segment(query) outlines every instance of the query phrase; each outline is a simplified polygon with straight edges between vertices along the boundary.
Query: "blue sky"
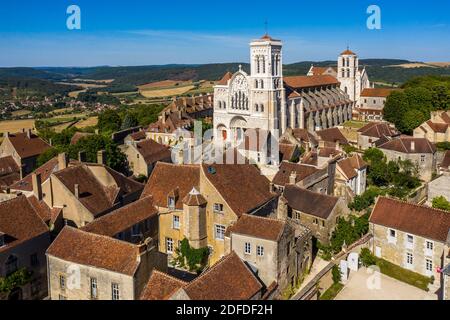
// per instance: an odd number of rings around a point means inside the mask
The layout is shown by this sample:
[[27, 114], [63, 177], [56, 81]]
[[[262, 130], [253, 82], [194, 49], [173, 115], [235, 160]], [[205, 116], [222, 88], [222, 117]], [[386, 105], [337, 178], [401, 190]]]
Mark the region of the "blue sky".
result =
[[[251, 39], [262, 36], [265, 32], [264, 21], [268, 20], [269, 34], [284, 41], [284, 62], [288, 63], [306, 60], [323, 60], [334, 59], [348, 45], [363, 58], [398, 58], [422, 61], [450, 61], [450, 1], [446, 0], [382, 0], [308, 1], [300, 0], [252, 1], [156, 0], [27, 0], [7, 1], [0, 2], [0, 66], [86, 66], [109, 65], [139, 65], [185, 63], [247, 62], [249, 53], [248, 44]], [[66, 26], [66, 8], [74, 3], [81, 8], [81, 30], [69, 31]], [[375, 4], [381, 8], [382, 30], [370, 30], [366, 28], [367, 6]]]

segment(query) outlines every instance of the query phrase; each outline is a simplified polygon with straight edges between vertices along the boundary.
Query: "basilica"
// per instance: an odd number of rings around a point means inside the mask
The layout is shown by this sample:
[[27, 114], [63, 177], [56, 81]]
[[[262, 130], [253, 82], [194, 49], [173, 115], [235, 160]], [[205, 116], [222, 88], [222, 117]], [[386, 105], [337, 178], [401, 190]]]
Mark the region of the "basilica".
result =
[[226, 141], [231, 141], [242, 138], [247, 129], [255, 129], [267, 131], [274, 137], [279, 137], [288, 128], [300, 128], [315, 131], [335, 127], [352, 118], [352, 110], [358, 104], [362, 90], [370, 86], [366, 70], [360, 69], [357, 55], [348, 49], [338, 57], [337, 68], [320, 68], [312, 66], [307, 75], [283, 77], [282, 42], [267, 35], [250, 43], [250, 69], [248, 74], [240, 67], [234, 74], [227, 72], [214, 88], [214, 137], [219, 140]]

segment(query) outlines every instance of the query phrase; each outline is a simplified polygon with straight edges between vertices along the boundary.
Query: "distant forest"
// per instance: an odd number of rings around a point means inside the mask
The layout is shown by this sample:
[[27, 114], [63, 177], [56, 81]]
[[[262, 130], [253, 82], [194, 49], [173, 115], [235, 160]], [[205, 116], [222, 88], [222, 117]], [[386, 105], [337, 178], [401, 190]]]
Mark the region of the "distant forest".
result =
[[[56, 93], [63, 93], [75, 90], [71, 87], [58, 85], [54, 81], [73, 81], [73, 79], [83, 79], [98, 80], [115, 79], [106, 87], [97, 91], [116, 92], [124, 92], [137, 91], [136, 86], [152, 82], [164, 80], [207, 80], [212, 81], [220, 79], [227, 71], [235, 72], [241, 64], [244, 70], [249, 71], [249, 64], [244, 63], [217, 63], [215, 64], [191, 65], [136, 66], [126, 67], [114, 67], [72, 68], [0, 68], [0, 87], [10, 86], [15, 82], [21, 86], [35, 88], [46, 94]], [[394, 66], [411, 62], [407, 60], [391, 59], [360, 59], [360, 66], [366, 66], [371, 81], [382, 82], [388, 85], [401, 85], [413, 77], [428, 75], [450, 75], [450, 67], [430, 67], [405, 68]], [[325, 61], [319, 62], [306, 61], [302, 62], [284, 65], [284, 75], [305, 75], [312, 64], [319, 66], [335, 66], [337, 61]]]

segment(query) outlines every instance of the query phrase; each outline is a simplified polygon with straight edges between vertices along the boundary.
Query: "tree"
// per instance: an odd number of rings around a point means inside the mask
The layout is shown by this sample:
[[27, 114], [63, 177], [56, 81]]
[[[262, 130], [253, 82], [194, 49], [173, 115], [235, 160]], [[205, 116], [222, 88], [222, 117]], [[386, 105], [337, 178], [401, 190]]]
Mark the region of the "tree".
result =
[[361, 250], [360, 257], [362, 264], [366, 267], [368, 267], [376, 264], [376, 259], [372, 254], [368, 248], [362, 248]]
[[332, 275], [333, 283], [336, 284], [341, 282], [341, 273], [339, 267], [336, 265], [334, 265], [332, 269]]
[[398, 124], [399, 127], [398, 127], [401, 132], [411, 135], [413, 132], [413, 130], [429, 119], [429, 113], [425, 113], [425, 111], [423, 111], [415, 109], [413, 109], [406, 111], [403, 115], [401, 120]]
[[129, 112], [125, 115], [121, 125], [121, 130], [123, 130], [135, 127], [139, 124], [136, 116], [133, 114]]
[[449, 211], [450, 211], [450, 202], [443, 196], [439, 196], [432, 199], [432, 207], [438, 209]]
[[111, 133], [119, 130], [121, 126], [122, 122], [122, 121], [119, 115], [116, 111], [112, 110], [106, 110], [100, 114], [98, 118], [98, 122], [97, 126], [101, 133], [102, 132]]

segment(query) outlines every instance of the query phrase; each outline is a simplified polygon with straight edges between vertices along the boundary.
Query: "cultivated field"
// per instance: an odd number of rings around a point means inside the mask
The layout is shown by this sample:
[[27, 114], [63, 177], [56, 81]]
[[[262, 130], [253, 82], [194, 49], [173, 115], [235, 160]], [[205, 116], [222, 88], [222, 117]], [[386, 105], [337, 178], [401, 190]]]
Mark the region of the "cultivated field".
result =
[[0, 121], [0, 133], [4, 133], [8, 132], [12, 133], [21, 132], [23, 128], [24, 129], [34, 129], [35, 120], [33, 119], [28, 119], [24, 120], [12, 120]]
[[96, 117], [90, 117], [85, 120], [82, 120], [76, 123], [75, 126], [77, 128], [82, 129], [88, 127], [97, 125], [98, 119], [98, 117], [94, 116]]
[[11, 114], [14, 116], [23, 116], [27, 115], [31, 113], [31, 111], [27, 110], [16, 110], [18, 111], [13, 111]]
[[156, 89], [169, 88], [177, 86], [183, 86], [192, 84], [192, 81], [184, 81], [166, 80], [162, 80], [164, 81], [159, 81], [146, 84], [139, 86], [138, 85], [139, 90], [143, 90], [143, 91], [147, 90]]
[[186, 93], [195, 88], [196, 87], [192, 85], [188, 85], [190, 86], [176, 87], [164, 89], [144, 90], [140, 90], [140, 94], [146, 98], [150, 98], [165, 97], [180, 95]]

